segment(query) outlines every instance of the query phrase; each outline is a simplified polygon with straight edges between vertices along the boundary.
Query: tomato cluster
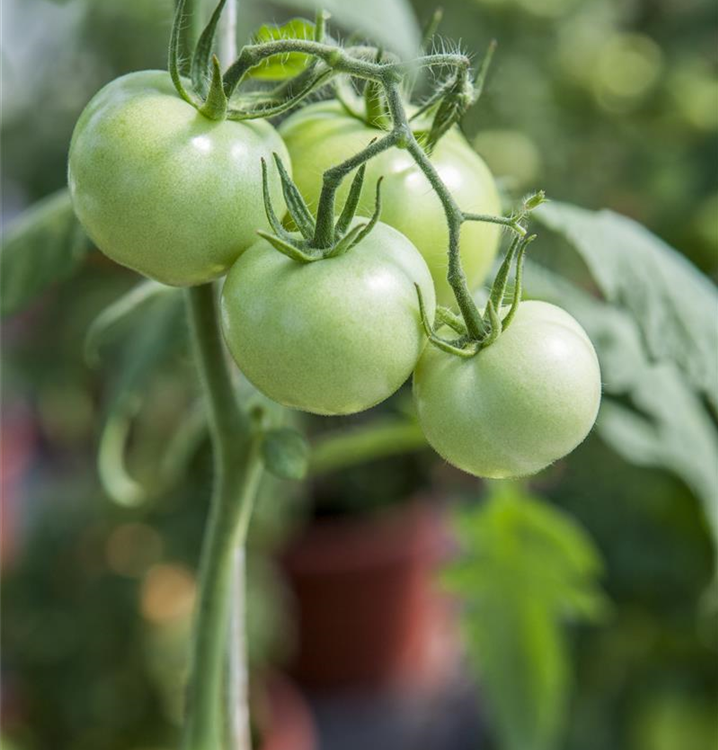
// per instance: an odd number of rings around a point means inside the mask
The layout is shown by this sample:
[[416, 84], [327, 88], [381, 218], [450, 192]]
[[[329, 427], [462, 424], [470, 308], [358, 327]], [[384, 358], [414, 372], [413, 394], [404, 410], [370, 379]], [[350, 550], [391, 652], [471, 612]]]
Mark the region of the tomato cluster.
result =
[[[382, 220], [402, 232], [418, 249], [426, 261], [433, 277], [438, 303], [445, 305], [453, 304], [453, 293], [447, 281], [447, 258], [448, 236], [444, 208], [427, 179], [405, 150], [390, 149], [367, 163], [367, 181], [372, 185], [382, 176], [383, 203]], [[290, 155], [298, 187], [312, 205], [317, 205], [325, 171], [368, 145], [377, 135], [377, 129], [347, 113], [337, 100], [310, 104], [289, 117], [279, 128]], [[464, 211], [492, 215], [500, 214], [501, 207], [494, 179], [485, 163], [458, 130], [452, 130], [437, 145], [432, 154], [432, 162], [442, 180]], [[486, 278], [497, 252], [499, 241], [498, 226], [486, 223], [473, 222], [464, 224], [461, 235], [462, 265], [470, 286], [476, 289]], [[359, 215], [370, 216], [373, 209], [372, 197], [365, 193], [359, 204]], [[340, 187], [339, 198], [346, 197], [348, 183]]]
[[[264, 394], [286, 406], [328, 416], [363, 411], [391, 396], [414, 372], [414, 393], [419, 421], [431, 445], [449, 462], [472, 474], [488, 477], [520, 476], [537, 472], [576, 447], [593, 427], [600, 399], [600, 373], [593, 346], [579, 324], [560, 308], [540, 302], [521, 302], [511, 324], [492, 344], [465, 358], [427, 344], [426, 327], [432, 326], [436, 303], [450, 304], [454, 296], [446, 279], [448, 232], [442, 203], [409, 153], [394, 146], [366, 164], [366, 181], [373, 183], [384, 177], [381, 221], [350, 248], [299, 259], [277, 251], [279, 240], [257, 235], [277, 228], [268, 205], [282, 218], [289, 196], [276, 171], [267, 170], [263, 184], [261, 162], [275, 154], [292, 169], [295, 184], [308, 203], [307, 217], [317, 208], [324, 171], [354, 155], [382, 133], [380, 129], [347, 113], [337, 100], [311, 104], [288, 118], [277, 131], [266, 120], [212, 120], [178, 94], [168, 73], [148, 71], [126, 75], [103, 88], [88, 105], [76, 125], [69, 156], [69, 184], [76, 213], [97, 246], [113, 260], [167, 285], [201, 285], [226, 274], [221, 300], [221, 320], [227, 346], [247, 378]], [[431, 163], [463, 211], [497, 215], [501, 207], [492, 175], [455, 127], [431, 150]], [[461, 233], [462, 263], [471, 288], [483, 283], [498, 250], [498, 228], [491, 223], [464, 222]], [[369, 217], [374, 209], [374, 195], [361, 195], [356, 214]], [[281, 231], [287, 242], [311, 247], [311, 237]], [[346, 179], [337, 192], [340, 201], [350, 197]], [[362, 224], [356, 217], [344, 229], [350, 234]]]

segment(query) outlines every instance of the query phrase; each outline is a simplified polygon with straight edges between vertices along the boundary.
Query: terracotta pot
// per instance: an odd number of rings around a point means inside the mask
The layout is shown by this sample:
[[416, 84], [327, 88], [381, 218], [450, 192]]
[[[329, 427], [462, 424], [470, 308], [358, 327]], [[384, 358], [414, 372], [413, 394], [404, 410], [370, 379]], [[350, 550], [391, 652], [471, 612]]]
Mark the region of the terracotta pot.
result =
[[304, 684], [314, 689], [376, 688], [408, 683], [424, 683], [439, 680], [452, 660], [448, 652], [456, 641], [452, 636], [453, 620], [448, 600], [438, 592], [434, 578], [438, 562], [447, 551], [449, 539], [442, 510], [437, 503], [415, 501], [372, 516], [323, 519], [313, 522], [290, 545], [282, 557], [290, 588], [295, 597], [298, 634], [298, 646], [291, 672]]
[[318, 746], [314, 724], [309, 706], [300, 692], [289, 679], [280, 675], [274, 674], [267, 680], [265, 696], [260, 719], [265, 728], [263, 739], [260, 746], [261, 750], [315, 750]]

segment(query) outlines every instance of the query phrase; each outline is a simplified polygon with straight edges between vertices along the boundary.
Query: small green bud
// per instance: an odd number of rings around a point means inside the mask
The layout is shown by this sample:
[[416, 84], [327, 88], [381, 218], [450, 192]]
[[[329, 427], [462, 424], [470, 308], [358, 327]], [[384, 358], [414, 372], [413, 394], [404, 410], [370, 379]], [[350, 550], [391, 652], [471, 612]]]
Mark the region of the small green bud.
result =
[[310, 448], [303, 436], [295, 430], [288, 428], [280, 428], [269, 431], [264, 435], [261, 448], [263, 460], [267, 470], [276, 476], [283, 479], [300, 480], [306, 476], [309, 463]]
[[527, 211], [531, 211], [537, 208], [541, 205], [547, 201], [547, 199], [544, 191], [542, 190], [529, 197], [525, 202], [524, 206]]

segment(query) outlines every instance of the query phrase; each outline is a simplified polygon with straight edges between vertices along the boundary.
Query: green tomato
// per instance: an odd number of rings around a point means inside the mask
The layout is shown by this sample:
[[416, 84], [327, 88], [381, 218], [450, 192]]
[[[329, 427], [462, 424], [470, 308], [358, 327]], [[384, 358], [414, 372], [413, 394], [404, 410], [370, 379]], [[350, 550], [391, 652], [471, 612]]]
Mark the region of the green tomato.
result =
[[[160, 71], [141, 71], [114, 80], [97, 93], [80, 116], [72, 138], [69, 160], [69, 185], [76, 214], [95, 244], [111, 259], [166, 284], [181, 286], [200, 284], [224, 274], [241, 253], [256, 240], [256, 230], [269, 228], [263, 206], [260, 158], [270, 159], [274, 150], [288, 163], [287, 151], [275, 129], [265, 121], [241, 122], [209, 120], [177, 95], [168, 73]], [[270, 191], [277, 210], [284, 210], [280, 183], [274, 170], [270, 170]]]
[[559, 307], [541, 301], [526, 301], [521, 303], [511, 324], [494, 343], [470, 358], [462, 358], [429, 346], [418, 363], [414, 376], [414, 397], [421, 426], [429, 442], [439, 454], [452, 464], [473, 475], [490, 478], [518, 477], [534, 474], [570, 452], [584, 440], [595, 422], [601, 398], [601, 380], [598, 359], [589, 337], [575, 319]]
[[[426, 260], [433, 277], [439, 304], [452, 305], [455, 299], [447, 280], [448, 231], [443, 206], [427, 180], [408, 152], [394, 148], [368, 161], [364, 190], [358, 211], [360, 215], [370, 215], [374, 207], [374, 187], [379, 177], [383, 176], [381, 220], [402, 232], [414, 243]], [[291, 156], [294, 180], [312, 208], [316, 208], [321, 190], [323, 171], [351, 157], [383, 133], [346, 113], [339, 102], [329, 101], [309, 105], [287, 119], [279, 128]], [[501, 208], [498, 193], [492, 176], [484, 161], [476, 154], [458, 131], [452, 131], [439, 142], [430, 159], [462, 210], [475, 213], [500, 214]], [[492, 265], [499, 243], [499, 227], [488, 223], [466, 222], [461, 229], [461, 251], [462, 263], [470, 288], [475, 289], [483, 282]], [[350, 181], [345, 179], [337, 194], [340, 203], [346, 198]]]
[[379, 222], [370, 234], [345, 254], [304, 264], [290, 259], [262, 240], [247, 250], [235, 263], [228, 275], [221, 296], [221, 317], [226, 343], [236, 362], [248, 379], [268, 397], [287, 406], [322, 415], [350, 414], [367, 409], [392, 395], [409, 377], [425, 345], [415, 284], [422, 290], [428, 311], [434, 311], [435, 297], [431, 276], [423, 258], [409, 240], [392, 228]]

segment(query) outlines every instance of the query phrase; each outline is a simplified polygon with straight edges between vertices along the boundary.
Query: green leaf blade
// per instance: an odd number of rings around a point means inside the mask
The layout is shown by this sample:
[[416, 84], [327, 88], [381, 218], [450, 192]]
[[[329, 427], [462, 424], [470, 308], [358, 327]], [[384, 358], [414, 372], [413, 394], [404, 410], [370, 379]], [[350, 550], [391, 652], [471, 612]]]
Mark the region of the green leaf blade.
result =
[[[280, 81], [288, 79], [300, 74], [308, 67], [312, 59], [309, 55], [293, 52], [287, 54], [275, 55], [264, 60], [250, 71], [249, 76], [254, 79], [270, 81]], [[282, 25], [266, 24], [260, 27], [253, 35], [253, 43], [260, 44], [286, 39], [313, 40], [315, 35], [315, 25], [305, 19], [295, 18]]]
[[501, 748], [508, 750], [552, 750], [559, 745], [572, 678], [567, 645], [567, 616], [576, 621], [596, 621], [607, 609], [606, 600], [596, 581], [601, 568], [600, 555], [582, 528], [559, 510], [511, 483], [501, 482], [484, 502], [457, 512], [454, 522], [462, 553], [443, 575], [447, 588], [459, 594], [465, 606], [462, 622], [469, 650], [485, 688]]
[[4, 238], [0, 258], [1, 297], [0, 310], [3, 316], [18, 312], [30, 303], [51, 284], [69, 279], [77, 270], [91, 249], [92, 244], [74, 215], [68, 189], [63, 189], [36, 204], [15, 221]]
[[707, 397], [718, 413], [718, 305], [718, 291], [713, 283], [699, 272], [686, 258], [635, 221], [608, 210], [593, 212], [566, 204], [550, 202], [536, 211], [534, 216], [549, 228], [564, 236], [585, 262], [607, 300], [630, 314], [639, 325], [650, 355], [657, 360], [672, 362], [684, 373], [690, 383]]

